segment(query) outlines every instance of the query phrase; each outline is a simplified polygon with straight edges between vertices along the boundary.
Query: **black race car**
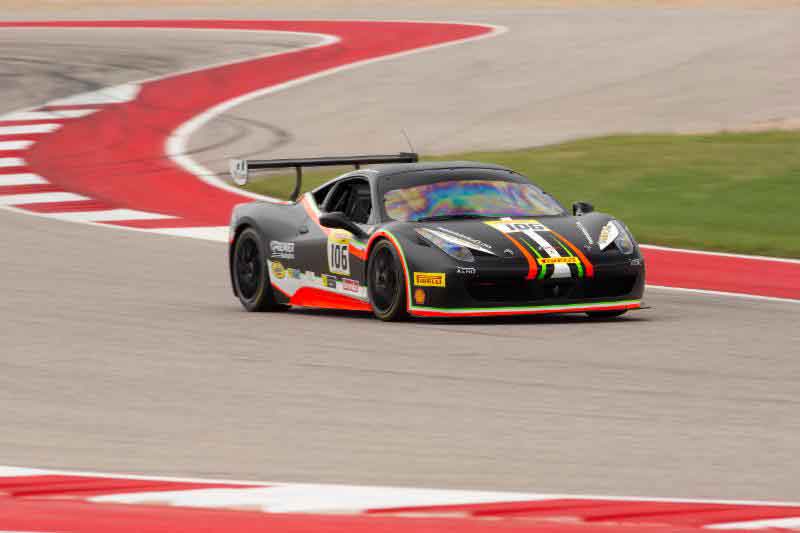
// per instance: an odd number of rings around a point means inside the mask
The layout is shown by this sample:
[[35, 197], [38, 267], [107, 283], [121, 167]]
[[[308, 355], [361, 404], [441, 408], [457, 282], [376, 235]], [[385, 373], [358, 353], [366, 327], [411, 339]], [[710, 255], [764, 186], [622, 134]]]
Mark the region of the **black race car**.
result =
[[[279, 310], [294, 306], [370, 311], [383, 321], [413, 317], [453, 317], [585, 312], [594, 317], [610, 317], [640, 308], [645, 280], [645, 266], [636, 241], [622, 221], [595, 211], [589, 203], [576, 202], [569, 214], [557, 200], [512, 169], [475, 162], [418, 162], [416, 154], [403, 153], [395, 155], [252, 161], [235, 160], [230, 163], [234, 182], [245, 184], [251, 171], [295, 167], [297, 180], [292, 202], [268, 199], [236, 206], [231, 217], [229, 263], [234, 293], [248, 311]], [[345, 165], [357, 168], [299, 197], [303, 167]], [[361, 168], [361, 165], [382, 164], [377, 168]]]

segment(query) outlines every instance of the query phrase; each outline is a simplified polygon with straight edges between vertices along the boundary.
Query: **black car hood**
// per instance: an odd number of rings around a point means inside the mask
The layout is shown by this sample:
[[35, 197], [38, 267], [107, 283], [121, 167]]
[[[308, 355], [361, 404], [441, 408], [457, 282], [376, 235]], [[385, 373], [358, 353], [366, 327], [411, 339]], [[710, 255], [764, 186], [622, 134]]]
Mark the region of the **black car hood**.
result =
[[613, 246], [602, 252], [596, 244], [602, 227], [613, 217], [602, 213], [591, 213], [583, 216], [546, 216], [535, 218], [521, 218], [449, 220], [431, 222], [415, 223], [416, 228], [426, 228], [442, 235], [446, 235], [471, 244], [478, 249], [484, 249], [499, 257], [515, 258], [521, 255], [519, 233], [534, 232], [547, 238], [557, 249], [561, 249], [559, 242], [563, 243], [575, 254], [575, 249], [593, 261], [606, 262], [621, 259]]

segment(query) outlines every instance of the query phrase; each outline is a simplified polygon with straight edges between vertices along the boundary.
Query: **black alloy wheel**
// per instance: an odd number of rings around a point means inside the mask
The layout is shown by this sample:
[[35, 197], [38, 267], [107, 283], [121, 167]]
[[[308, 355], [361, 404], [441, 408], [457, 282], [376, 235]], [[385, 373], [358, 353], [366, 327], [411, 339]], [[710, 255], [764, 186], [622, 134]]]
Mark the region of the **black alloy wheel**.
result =
[[381, 240], [374, 247], [369, 257], [367, 278], [369, 299], [375, 316], [382, 320], [387, 321], [403, 320], [408, 316], [406, 306], [407, 299], [406, 294], [406, 283], [399, 257], [393, 245], [387, 240]]
[[246, 228], [237, 238], [234, 247], [232, 266], [235, 289], [241, 303], [246, 310], [253, 312], [269, 311], [288, 308], [276, 303], [269, 278], [260, 238], [257, 232], [251, 228]]

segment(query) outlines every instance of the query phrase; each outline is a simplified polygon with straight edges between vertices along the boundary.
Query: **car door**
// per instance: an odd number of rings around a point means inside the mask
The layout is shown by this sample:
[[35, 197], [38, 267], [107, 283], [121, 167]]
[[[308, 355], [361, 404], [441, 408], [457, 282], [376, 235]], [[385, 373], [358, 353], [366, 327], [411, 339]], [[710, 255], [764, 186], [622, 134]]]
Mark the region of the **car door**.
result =
[[[322, 228], [310, 218], [307, 225], [309, 232], [299, 236], [296, 242], [298, 258], [311, 272], [306, 273], [307, 279], [312, 271], [318, 277], [315, 281], [322, 288], [361, 299], [366, 301], [366, 289], [364, 285], [365, 269], [364, 251], [367, 244], [355, 238], [351, 232], [341, 229]], [[341, 212], [366, 229], [372, 217], [372, 197], [368, 180], [360, 176], [346, 178], [333, 186], [318, 208], [320, 212]]]

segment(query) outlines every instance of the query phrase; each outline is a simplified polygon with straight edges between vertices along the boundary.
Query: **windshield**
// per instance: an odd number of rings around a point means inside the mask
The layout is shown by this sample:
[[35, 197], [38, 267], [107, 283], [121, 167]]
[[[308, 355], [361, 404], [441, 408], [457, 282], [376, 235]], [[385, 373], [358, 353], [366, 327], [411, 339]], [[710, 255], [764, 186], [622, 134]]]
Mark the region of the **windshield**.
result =
[[488, 217], [561, 215], [564, 211], [554, 199], [532, 184], [507, 181], [462, 179], [436, 182], [387, 191], [384, 195], [384, 204], [387, 215], [394, 220], [403, 221], [417, 221], [453, 218], [473, 218]]

